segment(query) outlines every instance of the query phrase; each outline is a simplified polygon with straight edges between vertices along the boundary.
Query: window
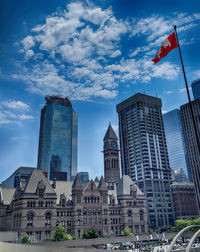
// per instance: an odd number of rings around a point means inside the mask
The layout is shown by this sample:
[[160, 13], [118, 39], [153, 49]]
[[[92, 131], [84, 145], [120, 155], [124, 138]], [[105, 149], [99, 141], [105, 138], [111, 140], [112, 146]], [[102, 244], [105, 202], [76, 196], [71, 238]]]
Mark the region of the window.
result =
[[140, 216], [140, 221], [144, 221], [144, 215], [143, 210], [140, 210], [140, 214], [139, 212]]
[[77, 211], [77, 215], [80, 216], [81, 216], [81, 209], [78, 209]]
[[139, 233], [139, 226], [137, 225], [135, 225], [135, 233]]
[[45, 237], [46, 239], [50, 239], [51, 233], [50, 231], [45, 231]]
[[51, 213], [47, 212], [49, 213], [46, 213], [46, 225], [51, 225]]
[[107, 203], [107, 196], [103, 196], [103, 203]]
[[104, 215], [107, 215], [107, 209], [104, 209]]
[[128, 210], [128, 221], [132, 221], [132, 211], [130, 210]]
[[44, 194], [44, 189], [40, 189], [39, 188], [38, 193], [39, 198], [43, 198]]
[[65, 199], [62, 199], [61, 204], [62, 207], [65, 207]]
[[141, 232], [145, 233], [145, 226], [143, 225], [141, 225]]
[[43, 202], [41, 201], [38, 202], [38, 207], [43, 207]]
[[81, 203], [81, 196], [77, 196], [77, 203]]
[[32, 226], [33, 224], [33, 213], [31, 212], [29, 212], [27, 216], [27, 226]]
[[107, 219], [105, 217], [104, 224], [107, 224]]

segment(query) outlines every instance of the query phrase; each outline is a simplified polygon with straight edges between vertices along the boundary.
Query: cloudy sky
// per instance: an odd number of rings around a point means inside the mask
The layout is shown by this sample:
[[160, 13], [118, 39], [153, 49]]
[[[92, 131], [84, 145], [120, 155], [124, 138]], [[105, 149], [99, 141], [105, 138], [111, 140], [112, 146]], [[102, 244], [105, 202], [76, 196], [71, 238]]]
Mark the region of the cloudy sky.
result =
[[69, 97], [79, 118], [78, 171], [89, 171], [91, 178], [103, 174], [103, 137], [110, 121], [117, 133], [118, 123], [116, 104], [138, 92], [160, 97], [163, 103], [163, 112], [169, 111], [187, 102], [178, 50], [174, 50], [165, 58], [156, 65], [150, 60], [154, 57], [162, 42], [173, 30], [173, 24], [177, 26], [188, 82], [200, 78], [200, 5], [199, 1], [175, 0], [162, 1], [106, 0], [89, 1], [39, 0], [1, 0], [0, 7], [0, 103], [0, 181], [6, 178], [19, 166], [36, 166], [39, 134], [40, 111], [44, 103], [44, 95], [56, 94]]

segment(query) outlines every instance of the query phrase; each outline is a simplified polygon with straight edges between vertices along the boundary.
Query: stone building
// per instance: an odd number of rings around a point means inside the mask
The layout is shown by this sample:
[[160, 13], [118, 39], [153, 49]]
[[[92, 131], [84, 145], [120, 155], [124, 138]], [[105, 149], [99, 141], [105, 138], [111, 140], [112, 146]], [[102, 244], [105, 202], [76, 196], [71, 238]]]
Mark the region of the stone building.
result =
[[190, 219], [197, 218], [199, 217], [198, 210], [197, 200], [196, 197], [194, 185], [193, 183], [173, 183], [172, 185], [171, 183], [173, 202], [174, 206], [175, 214], [176, 219]]
[[14, 189], [8, 189], [3, 186], [0, 187], [0, 230], [10, 230], [18, 232], [19, 241], [24, 234], [28, 234], [31, 240], [36, 242], [50, 238], [57, 225], [65, 226], [66, 233], [82, 237], [83, 232], [87, 231], [89, 227], [95, 228], [99, 236], [107, 235], [112, 236], [116, 236], [120, 235], [120, 231], [127, 227], [131, 229], [133, 233], [143, 234], [147, 232], [147, 219], [146, 200], [144, 195], [129, 177], [126, 175], [121, 178], [118, 184], [115, 183], [111, 191], [103, 177], [97, 182], [91, 181], [82, 184], [77, 174], [75, 181], [49, 181], [42, 171], [38, 169], [33, 169], [31, 176], [28, 180], [22, 179], [18, 188]]

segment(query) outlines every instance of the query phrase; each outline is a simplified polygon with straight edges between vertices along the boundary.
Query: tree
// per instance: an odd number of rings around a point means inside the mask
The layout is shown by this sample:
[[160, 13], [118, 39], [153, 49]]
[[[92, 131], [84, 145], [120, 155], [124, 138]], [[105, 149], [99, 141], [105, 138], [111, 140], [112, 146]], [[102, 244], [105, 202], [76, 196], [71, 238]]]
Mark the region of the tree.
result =
[[88, 232], [84, 232], [82, 237], [84, 238], [82, 239], [91, 239], [98, 238], [98, 235], [95, 229], [94, 228], [90, 228], [86, 231]]
[[[175, 227], [174, 225], [171, 229], [171, 231], [175, 231], [175, 232], [179, 231], [188, 226], [193, 225], [200, 225], [200, 218], [195, 218], [197, 219], [190, 220], [186, 220], [180, 219], [175, 221]], [[192, 228], [188, 231], [195, 231], [199, 229], [199, 227], [195, 227], [193, 228]]]
[[122, 232], [121, 230], [121, 235], [124, 236], [133, 236], [133, 234], [130, 229], [131, 228], [126, 227]]
[[68, 240], [72, 240], [72, 236], [70, 234], [66, 234], [65, 231], [64, 227], [62, 226], [58, 226], [58, 228], [57, 226], [53, 236], [53, 240], [56, 241]]
[[22, 239], [21, 242], [23, 244], [31, 243], [30, 242], [30, 240], [28, 235], [26, 234], [25, 234]]

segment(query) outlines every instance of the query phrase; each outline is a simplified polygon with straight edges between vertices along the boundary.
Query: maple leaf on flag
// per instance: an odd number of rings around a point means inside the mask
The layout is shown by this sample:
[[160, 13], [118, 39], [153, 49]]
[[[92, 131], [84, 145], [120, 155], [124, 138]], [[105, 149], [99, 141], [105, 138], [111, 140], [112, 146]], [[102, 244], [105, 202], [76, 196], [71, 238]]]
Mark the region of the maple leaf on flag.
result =
[[177, 43], [174, 31], [169, 37], [164, 40], [161, 46], [157, 52], [156, 57], [153, 59], [151, 60], [156, 64], [158, 62], [164, 57], [172, 50], [176, 48], [177, 48]]

